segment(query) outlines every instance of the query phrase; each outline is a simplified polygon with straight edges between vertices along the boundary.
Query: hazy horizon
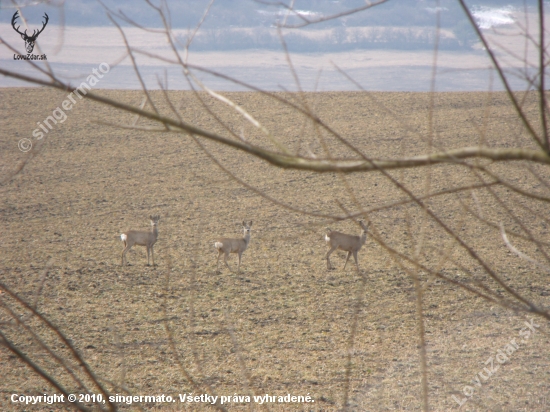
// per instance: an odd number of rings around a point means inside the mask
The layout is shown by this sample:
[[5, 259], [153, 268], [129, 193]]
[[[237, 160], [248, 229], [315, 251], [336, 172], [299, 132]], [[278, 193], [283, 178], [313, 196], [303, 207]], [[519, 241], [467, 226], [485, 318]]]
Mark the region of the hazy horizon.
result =
[[[366, 90], [389, 91], [430, 91], [432, 86], [435, 32], [426, 17], [439, 11], [428, 6], [433, 2], [414, 2], [417, 19], [407, 26], [401, 25], [397, 15], [376, 22], [377, 26], [317, 25], [297, 30], [284, 29], [284, 35], [293, 67], [299, 79], [298, 85], [290, 69], [275, 29], [267, 24], [275, 18], [280, 18], [277, 10], [256, 14], [268, 16], [262, 25], [252, 27], [232, 26], [230, 17], [217, 25], [205, 25], [198, 33], [190, 50], [188, 62], [229, 76], [266, 90], [300, 90], [313, 91], [358, 90], [338, 69], [342, 70]], [[52, 68], [59, 77], [76, 86], [104, 61], [113, 68], [95, 87], [114, 89], [136, 89], [140, 87], [120, 34], [114, 26], [70, 26], [67, 16], [64, 27], [51, 15], [47, 30], [39, 37], [34, 54], [45, 53]], [[486, 54], [462, 26], [462, 22], [456, 23], [445, 16], [451, 10], [444, 6], [439, 9], [443, 22], [440, 32], [435, 83], [435, 91], [461, 91], [502, 90]], [[506, 5], [490, 6], [491, 2], [479, 2], [471, 7], [479, 25], [494, 44], [506, 44], [507, 49], [519, 56], [526, 56], [530, 60], [536, 59], [536, 49], [523, 51], [525, 40], [514, 23], [526, 21], [523, 12], [510, 1]], [[166, 73], [169, 89], [190, 89], [180, 67], [140, 54], [136, 58], [148, 88], [159, 89], [159, 77], [164, 84]], [[165, 59], [173, 59], [173, 53], [164, 35], [126, 26], [124, 31], [133, 47]], [[508, 58], [503, 61], [508, 70], [517, 75], [511, 77], [511, 86], [519, 91], [527, 87], [521, 78], [530, 73], [525, 62]], [[0, 36], [23, 54], [25, 45], [10, 25], [11, 8], [0, 20]], [[29, 75], [34, 73], [25, 61], [14, 60], [14, 53], [4, 47], [0, 53], [0, 63], [6, 69]], [[214, 90], [246, 90], [241, 86], [198, 72], [197, 76]], [[1, 76], [0, 87], [33, 87], [27, 83]], [[183, 45], [189, 33], [187, 29], [177, 28], [173, 30], [176, 39]], [[41, 14], [33, 7], [28, 19], [31, 30], [35, 27], [31, 22], [41, 22]], [[361, 13], [365, 15], [375, 10], [383, 18], [385, 11], [378, 6]], [[327, 9], [328, 2], [318, 2], [325, 13], [338, 10]], [[87, 8], [92, 16], [98, 15], [97, 6]], [[215, 10], [211, 10], [212, 20], [221, 21]], [[301, 13], [311, 18], [313, 11], [299, 9]], [[92, 5], [96, 3], [80, 0], [81, 4]], [[238, 0], [237, 4], [244, 4], [246, 0]], [[140, 7], [136, 15], [144, 14]], [[178, 50], [183, 55], [183, 46]]]

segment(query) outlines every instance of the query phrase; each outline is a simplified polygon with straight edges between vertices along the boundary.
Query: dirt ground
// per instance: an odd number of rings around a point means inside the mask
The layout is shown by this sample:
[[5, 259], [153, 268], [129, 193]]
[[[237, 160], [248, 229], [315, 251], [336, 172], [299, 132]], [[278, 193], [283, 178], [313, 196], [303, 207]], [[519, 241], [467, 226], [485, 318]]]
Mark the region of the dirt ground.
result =
[[[171, 395], [178, 399], [178, 394], [312, 396], [314, 403], [226, 403], [227, 410], [330, 411], [341, 409], [348, 384], [351, 411], [422, 410], [422, 394], [416, 293], [412, 276], [416, 269], [383, 248], [380, 241], [444, 275], [479, 290], [481, 284], [512, 302], [509, 294], [488, 276], [479, 264], [415, 204], [387, 205], [408, 198], [387, 177], [375, 172], [345, 176], [278, 169], [239, 151], [202, 140], [209, 155], [188, 135], [114, 128], [98, 122], [132, 124], [135, 116], [82, 100], [40, 141], [32, 136], [33, 129], [65, 100], [66, 92], [25, 88], [0, 90], [0, 168], [5, 177], [28, 155], [17, 148], [19, 139], [30, 138], [36, 153], [19, 175], [0, 187], [0, 281], [32, 305], [60, 329], [112, 394]], [[418, 276], [422, 288], [430, 407], [435, 411], [457, 410], [464, 399], [463, 411], [547, 411], [550, 407], [550, 325], [542, 319], [508, 310], [420, 270]], [[328, 92], [278, 96], [306, 105], [352, 144], [372, 158], [392, 158], [483, 143], [493, 147], [533, 147], [504, 93], [369, 93]], [[541, 262], [550, 240], [547, 203], [519, 196], [500, 184], [490, 189], [462, 191], [426, 199], [429, 208], [511, 287], [543, 309], [550, 307], [549, 273], [509, 252], [500, 236], [499, 225], [503, 224], [513, 245]], [[260, 120], [281, 144], [296, 154], [323, 156], [324, 144], [334, 157], [351, 155], [351, 150], [284, 105], [257, 93], [226, 94]], [[68, 358], [67, 345], [3, 292], [0, 331], [72, 393], [83, 392], [6, 309], [11, 307], [59, 356]], [[239, 116], [207, 97], [205, 101], [227, 129], [189, 92], [168, 93], [184, 120], [203, 128], [270, 147], [276, 147]], [[66, 410], [66, 405], [11, 403], [12, 394], [35, 395], [58, 393], [11, 352], [0, 345], [0, 410]], [[359, 206], [370, 210], [371, 234], [359, 253], [360, 275], [351, 261], [344, 272], [344, 252], [333, 253], [334, 272], [326, 269], [325, 227], [358, 235], [359, 227], [351, 221], [335, 221], [322, 215], [340, 215]], [[465, 166], [445, 166], [391, 171], [390, 176], [418, 195], [478, 184], [481, 178]], [[239, 236], [241, 220], [253, 220], [252, 237], [238, 274], [223, 267], [217, 274], [214, 241], [219, 236]], [[136, 246], [128, 255], [130, 266], [120, 267], [121, 231], [146, 227], [152, 214], [161, 215], [154, 267], [146, 265], [145, 248]], [[487, 165], [505, 181], [545, 197], [550, 191], [534, 174], [548, 180], [548, 168], [515, 163]], [[206, 410], [206, 404], [170, 403], [142, 403], [143, 410]], [[99, 93], [139, 107], [142, 92], [110, 90]], [[537, 100], [528, 95], [523, 104], [527, 115], [536, 118]], [[210, 154], [245, 185], [231, 177], [211, 160]], [[539, 246], [525, 240], [527, 231], [540, 240]], [[80, 379], [89, 382], [75, 362], [70, 362]], [[138, 410], [138, 405], [117, 404], [121, 410]], [[154, 100], [162, 102], [162, 93], [153, 92]], [[159, 102], [161, 112], [170, 113], [167, 105]], [[495, 370], [487, 376], [486, 368], [493, 362]], [[229, 264], [236, 269], [236, 256], [232, 255]], [[496, 362], [509, 348], [506, 361]], [[152, 125], [141, 118], [136, 125]]]

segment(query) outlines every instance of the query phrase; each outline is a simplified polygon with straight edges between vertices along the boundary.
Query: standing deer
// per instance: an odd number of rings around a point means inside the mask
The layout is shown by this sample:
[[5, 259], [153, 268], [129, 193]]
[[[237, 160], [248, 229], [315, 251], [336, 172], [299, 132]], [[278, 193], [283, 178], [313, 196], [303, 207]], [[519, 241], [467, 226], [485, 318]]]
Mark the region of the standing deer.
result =
[[351, 255], [353, 254], [358, 272], [359, 270], [357, 254], [366, 241], [368, 227], [370, 224], [366, 226], [362, 220], [359, 223], [362, 229], [360, 236], [355, 236], [346, 234], [336, 231], [331, 231], [330, 228], [328, 232], [325, 236], [325, 239], [330, 248], [326, 254], [327, 266], [329, 270], [333, 269], [329, 259], [330, 255], [334, 250], [339, 249], [348, 252], [344, 268], [344, 270]]
[[243, 253], [247, 248], [250, 241], [252, 221], [251, 220], [248, 224], [243, 220], [242, 225], [244, 232], [244, 237], [239, 239], [235, 238], [219, 238], [214, 244], [214, 245], [218, 251], [217, 266], [217, 273], [219, 273], [219, 260], [221, 255], [224, 254], [224, 262], [231, 272], [231, 269], [228, 264], [227, 259], [230, 253], [238, 253], [238, 263], [237, 274], [240, 270], [241, 258]]
[[[120, 236], [125, 247], [122, 253], [122, 266], [124, 266], [125, 256], [128, 251], [135, 245], [146, 246], [147, 250], [147, 257], [148, 261], [147, 265], [149, 266], [149, 255], [151, 252], [151, 255], [154, 267], [154, 258], [153, 247], [156, 242], [158, 235], [158, 228], [157, 228], [160, 216], [150, 216], [151, 228], [149, 231], [143, 231], [131, 230], [121, 234]], [[125, 263], [128, 263], [127, 258]]]

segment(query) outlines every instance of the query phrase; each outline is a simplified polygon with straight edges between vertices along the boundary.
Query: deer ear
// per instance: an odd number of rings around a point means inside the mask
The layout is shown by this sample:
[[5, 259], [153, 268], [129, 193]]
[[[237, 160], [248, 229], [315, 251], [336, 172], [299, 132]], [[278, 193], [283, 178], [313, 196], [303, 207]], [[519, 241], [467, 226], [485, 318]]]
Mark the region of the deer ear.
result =
[[249, 227], [251, 227], [253, 223], [253, 221], [250, 221], [249, 223]]

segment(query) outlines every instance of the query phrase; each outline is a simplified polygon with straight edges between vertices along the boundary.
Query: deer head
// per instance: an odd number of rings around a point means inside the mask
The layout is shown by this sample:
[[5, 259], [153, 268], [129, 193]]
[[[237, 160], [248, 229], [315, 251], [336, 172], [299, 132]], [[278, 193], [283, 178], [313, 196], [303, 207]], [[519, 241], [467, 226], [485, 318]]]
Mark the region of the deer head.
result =
[[45, 22], [43, 23], [43, 27], [39, 30], [33, 30], [33, 34], [30, 36], [27, 35], [27, 30], [24, 32], [19, 31], [19, 26], [15, 27], [16, 20], [19, 16], [19, 11], [16, 11], [12, 18], [12, 26], [17, 33], [19, 33], [25, 42], [25, 46], [28, 53], [32, 53], [34, 48], [35, 42], [38, 36], [44, 29], [49, 21], [49, 17], [46, 13], [44, 14]]

